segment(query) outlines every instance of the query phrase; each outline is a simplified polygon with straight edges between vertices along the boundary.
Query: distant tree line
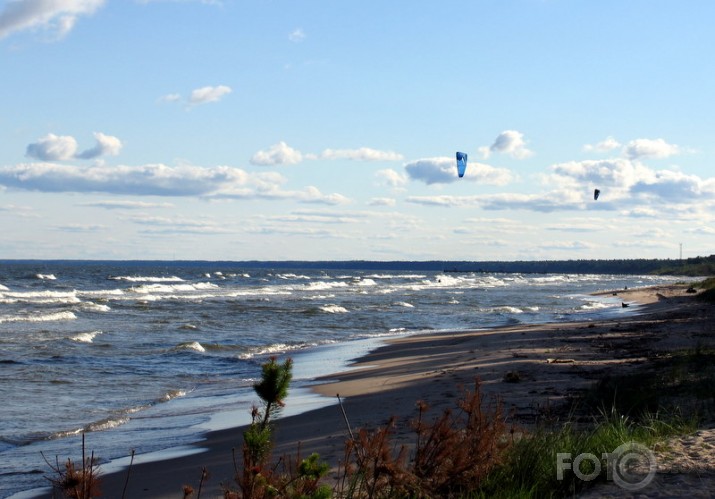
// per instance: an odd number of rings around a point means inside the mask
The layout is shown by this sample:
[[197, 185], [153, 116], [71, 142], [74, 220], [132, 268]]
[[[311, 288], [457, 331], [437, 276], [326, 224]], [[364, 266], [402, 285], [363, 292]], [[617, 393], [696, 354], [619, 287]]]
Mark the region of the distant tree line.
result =
[[115, 264], [127, 266], [146, 267], [150, 266], [187, 267], [226, 269], [254, 268], [271, 269], [316, 269], [333, 270], [396, 271], [486, 272], [493, 273], [557, 273], [580, 274], [626, 274], [641, 275], [645, 274], [699, 276], [715, 276], [715, 255], [682, 259], [596, 259], [517, 261], [470, 261], [466, 260], [394, 261], [349, 260], [339, 261], [307, 261], [297, 260], [275, 261], [203, 261], [199, 260], [165, 261], [132, 261], [28, 260], [0, 260], [0, 263], [59, 263], [67, 265], [88, 265]]
[[600, 260], [585, 259], [573, 260], [505, 261], [377, 261], [361, 260], [339, 261], [256, 261], [230, 262], [231, 265], [250, 268], [303, 269], [386, 271], [394, 270], [409, 271], [475, 272], [504, 273], [558, 273], [581, 274], [641, 274], [704, 276], [715, 275], [715, 254], [708, 257], [699, 257], [684, 259], [622, 259]]

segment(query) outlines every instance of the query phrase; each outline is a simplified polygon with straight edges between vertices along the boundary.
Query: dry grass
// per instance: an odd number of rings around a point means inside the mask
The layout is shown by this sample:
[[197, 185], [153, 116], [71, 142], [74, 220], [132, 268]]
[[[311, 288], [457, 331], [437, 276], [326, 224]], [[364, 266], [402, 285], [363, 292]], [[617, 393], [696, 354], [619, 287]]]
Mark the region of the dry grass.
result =
[[69, 458], [61, 465], [57, 457], [54, 464], [50, 463], [43, 453], [43, 457], [53, 473], [53, 476], [47, 478], [52, 485], [53, 491], [53, 497], [58, 491], [64, 498], [77, 499], [88, 499], [102, 495], [101, 494], [99, 468], [93, 452], [88, 458], [85, 453], [85, 435], [82, 433], [82, 460], [80, 468]]
[[498, 400], [486, 410], [478, 379], [473, 391], [466, 390], [455, 411], [449, 409], [430, 422], [425, 421], [428, 406], [422, 402], [418, 402], [418, 419], [412, 424], [416, 439], [412, 453], [407, 445], [396, 446], [391, 442], [395, 430], [394, 419], [387, 425], [371, 432], [362, 428], [356, 437], [347, 442], [343, 472], [335, 491], [336, 497], [357, 498], [419, 497], [458, 497], [478, 488], [482, 480], [500, 463], [505, 451], [512, 442], [513, 428], [509, 428], [505, 420], [501, 404]]

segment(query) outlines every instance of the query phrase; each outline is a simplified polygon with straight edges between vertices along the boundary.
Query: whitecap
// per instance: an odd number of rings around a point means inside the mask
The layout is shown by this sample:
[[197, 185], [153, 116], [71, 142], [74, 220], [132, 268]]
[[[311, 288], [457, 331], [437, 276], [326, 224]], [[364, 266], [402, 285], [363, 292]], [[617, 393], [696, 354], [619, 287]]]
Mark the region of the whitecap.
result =
[[0, 285], [0, 291], [10, 291], [8, 290], [10, 289], [5, 286], [1, 284]]
[[77, 317], [73, 312], [67, 311], [60, 312], [57, 312], [45, 314], [41, 314], [17, 316], [0, 316], [0, 323], [21, 322], [46, 322], [70, 320], [76, 319]]
[[407, 302], [396, 302], [395, 301], [394, 306], [399, 306], [407, 308], [414, 308], [414, 305], [411, 304]]
[[99, 304], [92, 302], [82, 302], [80, 306], [83, 310], [95, 312], [108, 312], [112, 309], [108, 306], [103, 304]]
[[188, 292], [197, 290], [216, 289], [220, 288], [217, 285], [209, 282], [202, 282], [204, 283], [188, 284], [145, 284], [130, 288], [130, 291], [137, 293], [147, 294], [152, 293], [163, 293]]
[[498, 313], [520, 314], [524, 311], [519, 308], [511, 306], [498, 306], [500, 307], [495, 307], [491, 310]]
[[182, 349], [191, 350], [202, 353], [206, 351], [204, 347], [197, 341], [195, 341], [191, 342], [183, 343], [177, 346], [178, 349]]
[[348, 310], [344, 307], [338, 305], [330, 304], [331, 305], [327, 305], [319, 307], [320, 310], [327, 313], [348, 313]]
[[375, 280], [373, 279], [368, 278], [366, 279], [362, 279], [357, 282], [358, 287], [359, 286], [376, 286], [377, 284]]
[[602, 302], [597, 302], [593, 301], [595, 302], [589, 302], [584, 304], [579, 307], [580, 310], [596, 310], [601, 309], [608, 308], [612, 306]]
[[306, 348], [315, 347], [321, 344], [327, 344], [334, 343], [334, 340], [326, 340], [319, 342], [309, 342], [292, 344], [278, 343], [253, 347], [249, 349], [249, 351], [239, 355], [239, 358], [243, 360], [248, 360], [258, 356], [277, 354], [284, 353], [288, 351], [298, 350]]
[[324, 290], [336, 288], [343, 288], [348, 286], [348, 284], [344, 282], [336, 282], [320, 281], [316, 281], [318, 282], [313, 282], [306, 284], [306, 288], [312, 291], [319, 290]]
[[39, 273], [34, 276], [38, 279], [45, 280], [56, 280], [56, 276], [53, 274], [43, 274]]
[[116, 418], [107, 418], [103, 420], [92, 423], [86, 427], [84, 431], [89, 432], [93, 432], [106, 430], [118, 427], [129, 422], [130, 418], [126, 416], [122, 417]]
[[102, 334], [102, 331], [94, 331], [88, 332], [80, 333], [70, 338], [73, 341], [84, 343], [92, 343], [94, 338], [98, 335]]
[[[158, 276], [112, 276], [108, 279], [112, 280], [132, 282], [184, 282], [184, 279], [176, 276], [170, 276], [166, 277]], [[211, 275], [206, 274], [207, 278]]]
[[3, 292], [1, 296], [10, 303], [21, 302], [35, 303], [52, 304], [71, 304], [80, 303], [81, 300], [76, 296], [76, 291], [42, 291], [20, 292], [11, 292]]

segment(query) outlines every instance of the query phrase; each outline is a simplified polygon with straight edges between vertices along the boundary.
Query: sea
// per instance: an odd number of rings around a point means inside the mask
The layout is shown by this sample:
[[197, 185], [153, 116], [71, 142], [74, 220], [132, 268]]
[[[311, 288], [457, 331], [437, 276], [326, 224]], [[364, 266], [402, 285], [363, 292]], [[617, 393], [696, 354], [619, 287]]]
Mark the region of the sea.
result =
[[9, 262], [0, 262], [0, 497], [23, 497], [28, 490], [46, 487], [54, 465], [69, 458], [81, 461], [82, 434], [105, 471], [127, 464], [132, 451], [138, 460], [160, 459], [189, 452], [206, 432], [250, 422], [250, 407], [259, 401], [251, 386], [260, 378], [261, 365], [272, 356], [294, 360], [294, 378], [284, 412], [290, 414], [337, 402], [311, 393], [316, 378], [343, 370], [354, 360], [393, 336], [480, 329], [503, 325], [598, 319], [639, 312], [637, 305], [623, 309], [620, 298], [609, 293], [595, 297], [594, 292], [671, 283], [684, 278], [661, 276], [554, 274], [511, 274], [427, 271], [254, 268], [223, 262]]

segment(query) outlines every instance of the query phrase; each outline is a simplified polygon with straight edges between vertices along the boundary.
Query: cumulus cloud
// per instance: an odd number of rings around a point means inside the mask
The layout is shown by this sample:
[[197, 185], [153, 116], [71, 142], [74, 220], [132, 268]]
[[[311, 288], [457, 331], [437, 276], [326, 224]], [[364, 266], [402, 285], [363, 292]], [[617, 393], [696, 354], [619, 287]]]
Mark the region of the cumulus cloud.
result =
[[204, 168], [184, 166], [172, 167], [161, 164], [155, 164], [140, 166], [103, 166], [83, 167], [72, 165], [62, 165], [51, 163], [30, 163], [0, 168], [0, 183], [9, 187], [46, 192], [104, 192], [116, 194], [189, 196], [190, 195], [206, 195], [217, 191], [226, 186], [242, 185], [247, 183], [245, 172], [227, 167]]
[[103, 165], [88, 167], [50, 163], [30, 163], [0, 168], [0, 185], [12, 188], [45, 192], [98, 192], [121, 195], [152, 196], [194, 196], [210, 198], [255, 199], [290, 199], [300, 202], [333, 205], [350, 203], [350, 199], [338, 193], [324, 194], [318, 188], [310, 186], [300, 190], [285, 190], [281, 187], [286, 181], [284, 177], [275, 173], [249, 173], [241, 169], [225, 166], [210, 167], [190, 166], [169, 166], [162, 164], [154, 164], [138, 166], [107, 166]]
[[635, 183], [630, 188], [630, 192], [637, 195], [640, 194], [648, 196], [652, 196], [662, 200], [685, 203], [700, 200], [706, 200], [715, 201], [715, 178], [703, 179], [695, 175], [687, 175], [682, 172], [663, 170], [654, 173], [651, 177], [642, 179]]
[[404, 159], [401, 154], [391, 151], [382, 151], [366, 147], [355, 149], [326, 149], [316, 158], [329, 160], [344, 159], [362, 161], [400, 161]]
[[407, 184], [409, 180], [408, 176], [404, 173], [399, 172], [392, 169], [384, 169], [376, 172], [374, 176], [378, 178], [378, 183], [381, 185], [385, 185], [389, 187], [394, 188], [402, 187]]
[[302, 28], [297, 28], [291, 32], [288, 36], [289, 40], [292, 42], [297, 43], [301, 42], [306, 38], [306, 34], [304, 32]]
[[325, 149], [320, 154], [308, 153], [304, 154], [296, 149], [292, 148], [285, 141], [281, 141], [265, 150], [257, 151], [249, 161], [253, 164], [263, 166], [288, 165], [299, 163], [304, 160], [349, 160], [370, 162], [379, 161], [399, 161], [404, 158], [401, 154], [391, 151], [383, 151], [367, 147], [352, 149]]
[[223, 97], [233, 91], [230, 87], [223, 85], [217, 86], [207, 86], [196, 89], [191, 92], [189, 99], [190, 104], [194, 105], [198, 105], [213, 102], [218, 102]]
[[337, 205], [346, 204], [350, 202], [348, 198], [340, 194], [335, 193], [326, 195], [321, 193], [319, 189], [313, 186], [309, 186], [303, 191], [298, 193], [296, 197], [300, 202], [333, 205]]
[[77, 158], [84, 159], [93, 159], [102, 156], [117, 156], [122, 148], [122, 143], [117, 137], [106, 135], [100, 132], [95, 132], [94, 135], [96, 142], [95, 147], [88, 149], [77, 155]]
[[109, 200], [104, 201], [81, 203], [80, 206], [93, 207], [97, 207], [111, 210], [116, 209], [139, 210], [161, 208], [172, 208], [176, 206], [171, 203], [155, 203], [139, 201], [120, 200], [114, 201]]
[[[231, 93], [232, 91], [231, 87], [224, 85], [220, 85], [216, 86], [206, 86], [199, 88], [193, 90], [190, 94], [187, 101], [187, 109], [204, 104], [221, 101], [220, 100], [225, 96]], [[163, 96], [158, 99], [159, 102], [174, 103], [182, 102], [182, 96], [178, 93], [171, 93]]]
[[527, 148], [523, 133], [515, 130], [506, 130], [499, 134], [491, 146], [479, 148], [485, 159], [489, 157], [491, 153], [499, 153], [506, 154], [517, 159], [524, 159], [533, 155], [533, 152]]
[[137, 215], [129, 218], [129, 221], [139, 225], [151, 227], [149, 229], [141, 230], [140, 233], [151, 234], [227, 234], [235, 231], [207, 217], [194, 218], [180, 217], [162, 217]]
[[565, 187], [570, 186], [583, 190], [584, 186], [595, 186], [608, 191], [611, 198], [626, 198], [635, 203], [636, 198], [648, 198], [687, 203], [704, 200], [715, 201], [715, 178], [704, 179], [694, 175], [687, 175], [679, 171], [665, 170], [654, 170], [637, 161], [624, 159], [577, 161], [558, 164], [551, 167], [555, 175], [547, 176], [545, 183]]
[[394, 198], [380, 197], [374, 197], [369, 200], [367, 204], [370, 206], [389, 206], [391, 207], [396, 205], [396, 201]]
[[[406, 164], [405, 169], [409, 177], [413, 180], [423, 181], [427, 184], [448, 183], [456, 182], [462, 180], [457, 176], [455, 163], [453, 158], [441, 157], [416, 160]], [[467, 170], [463, 178], [467, 180], [479, 181], [479, 182], [492, 185], [505, 185], [514, 180], [514, 176], [509, 170], [505, 169], [497, 168], [484, 164], [474, 162], [468, 165]]]
[[583, 146], [584, 151], [589, 152], [608, 152], [621, 147], [621, 144], [613, 137], [610, 136], [602, 141], [595, 144], [587, 144]]
[[36, 142], [28, 145], [26, 149], [26, 156], [44, 161], [60, 161], [72, 159], [75, 155], [78, 147], [77, 142], [72, 136], [60, 136], [50, 133]]
[[282, 141], [266, 150], [258, 151], [250, 160], [251, 164], [262, 166], [289, 165], [300, 163], [304, 157], [301, 152], [287, 145], [285, 142]]
[[629, 159], [648, 158], [666, 158], [680, 153], [680, 148], [676, 145], [667, 143], [663, 138], [657, 139], [638, 139], [630, 141], [625, 147], [624, 153]]
[[22, 1], [11, 1], [5, 2], [5, 7], [0, 13], [0, 39], [21, 31], [41, 29], [53, 33], [56, 38], [61, 38], [71, 31], [79, 17], [91, 15], [99, 8], [104, 5], [105, 0], [24, 0]]
[[464, 196], [442, 195], [437, 196], [410, 196], [405, 199], [406, 202], [416, 204], [430, 206], [455, 207], [479, 205], [479, 198], [476, 196]]
[[26, 156], [43, 161], [64, 161], [72, 159], [92, 159], [107, 155], [118, 155], [122, 147], [121, 141], [116, 137], [107, 135], [100, 132], [95, 132], [96, 145], [92, 148], [86, 150], [77, 154], [78, 145], [76, 139], [71, 136], [59, 136], [51, 133], [39, 139], [37, 142], [29, 144], [26, 149]]

